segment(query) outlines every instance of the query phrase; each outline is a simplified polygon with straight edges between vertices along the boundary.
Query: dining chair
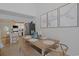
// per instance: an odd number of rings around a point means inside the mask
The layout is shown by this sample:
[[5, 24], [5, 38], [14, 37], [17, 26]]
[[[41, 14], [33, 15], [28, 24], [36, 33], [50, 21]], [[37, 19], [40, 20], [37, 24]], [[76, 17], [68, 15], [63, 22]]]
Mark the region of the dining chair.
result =
[[57, 46], [59, 48], [51, 48], [53, 47], [47, 48], [50, 50], [52, 50], [45, 55], [47, 56], [66, 56], [68, 54], [66, 54], [69, 48], [67, 45], [61, 43], [57, 44]]

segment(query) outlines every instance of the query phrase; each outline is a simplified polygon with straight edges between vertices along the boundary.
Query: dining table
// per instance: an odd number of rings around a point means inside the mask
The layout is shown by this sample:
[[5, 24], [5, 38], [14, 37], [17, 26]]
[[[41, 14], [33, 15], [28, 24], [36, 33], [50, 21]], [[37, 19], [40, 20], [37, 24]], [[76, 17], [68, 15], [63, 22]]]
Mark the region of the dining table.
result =
[[39, 48], [40, 50], [41, 48], [42, 56], [46, 55], [45, 54], [46, 49], [50, 48], [50, 47], [55, 45], [55, 44], [59, 43], [59, 40], [51, 39], [36, 39], [32, 38], [30, 39], [22, 38], [24, 39], [30, 43], [30, 44], [35, 46]]

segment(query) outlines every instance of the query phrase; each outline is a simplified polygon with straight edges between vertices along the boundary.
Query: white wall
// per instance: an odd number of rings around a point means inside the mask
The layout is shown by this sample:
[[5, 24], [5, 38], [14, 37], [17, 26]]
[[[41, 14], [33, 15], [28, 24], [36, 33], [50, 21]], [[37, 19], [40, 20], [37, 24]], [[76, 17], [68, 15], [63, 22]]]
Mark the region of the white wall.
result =
[[41, 32], [42, 35], [45, 36], [52, 38], [57, 39], [66, 44], [70, 47], [69, 48], [68, 54], [71, 55], [79, 55], [79, 46], [78, 48], [79, 42], [79, 27], [63, 28], [48, 28], [44, 29], [40, 28], [40, 15], [46, 12], [56, 8], [59, 6], [63, 5], [65, 4], [38, 4], [39, 7], [37, 7], [38, 12], [37, 15], [37, 19], [38, 17], [37, 22], [37, 31]]

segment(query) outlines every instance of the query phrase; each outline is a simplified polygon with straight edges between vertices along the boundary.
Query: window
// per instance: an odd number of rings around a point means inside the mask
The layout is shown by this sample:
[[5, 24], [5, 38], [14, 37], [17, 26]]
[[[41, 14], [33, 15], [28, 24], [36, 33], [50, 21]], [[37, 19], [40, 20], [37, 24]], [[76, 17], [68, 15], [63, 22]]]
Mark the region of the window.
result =
[[48, 27], [57, 27], [57, 10], [56, 10], [49, 12], [48, 15]]
[[42, 16], [41, 14], [41, 22], [40, 23], [42, 24], [40, 24], [42, 28], [46, 28], [47, 26], [47, 14], [43, 14]]
[[77, 4], [72, 3], [74, 4], [69, 4], [61, 8], [60, 9], [60, 26], [68, 26], [66, 27], [71, 26], [77, 26]]

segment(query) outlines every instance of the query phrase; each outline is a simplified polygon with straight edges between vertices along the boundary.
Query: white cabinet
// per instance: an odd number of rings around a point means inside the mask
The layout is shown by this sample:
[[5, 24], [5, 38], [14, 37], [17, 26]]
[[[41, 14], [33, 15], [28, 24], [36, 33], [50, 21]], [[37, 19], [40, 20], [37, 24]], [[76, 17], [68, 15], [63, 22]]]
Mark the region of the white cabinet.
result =
[[14, 32], [10, 34], [10, 43], [16, 43], [18, 39], [18, 32]]
[[18, 39], [18, 35], [19, 37], [18, 33], [19, 34], [18, 32], [18, 28], [14, 28], [12, 32], [10, 34], [10, 43], [16, 43]]

